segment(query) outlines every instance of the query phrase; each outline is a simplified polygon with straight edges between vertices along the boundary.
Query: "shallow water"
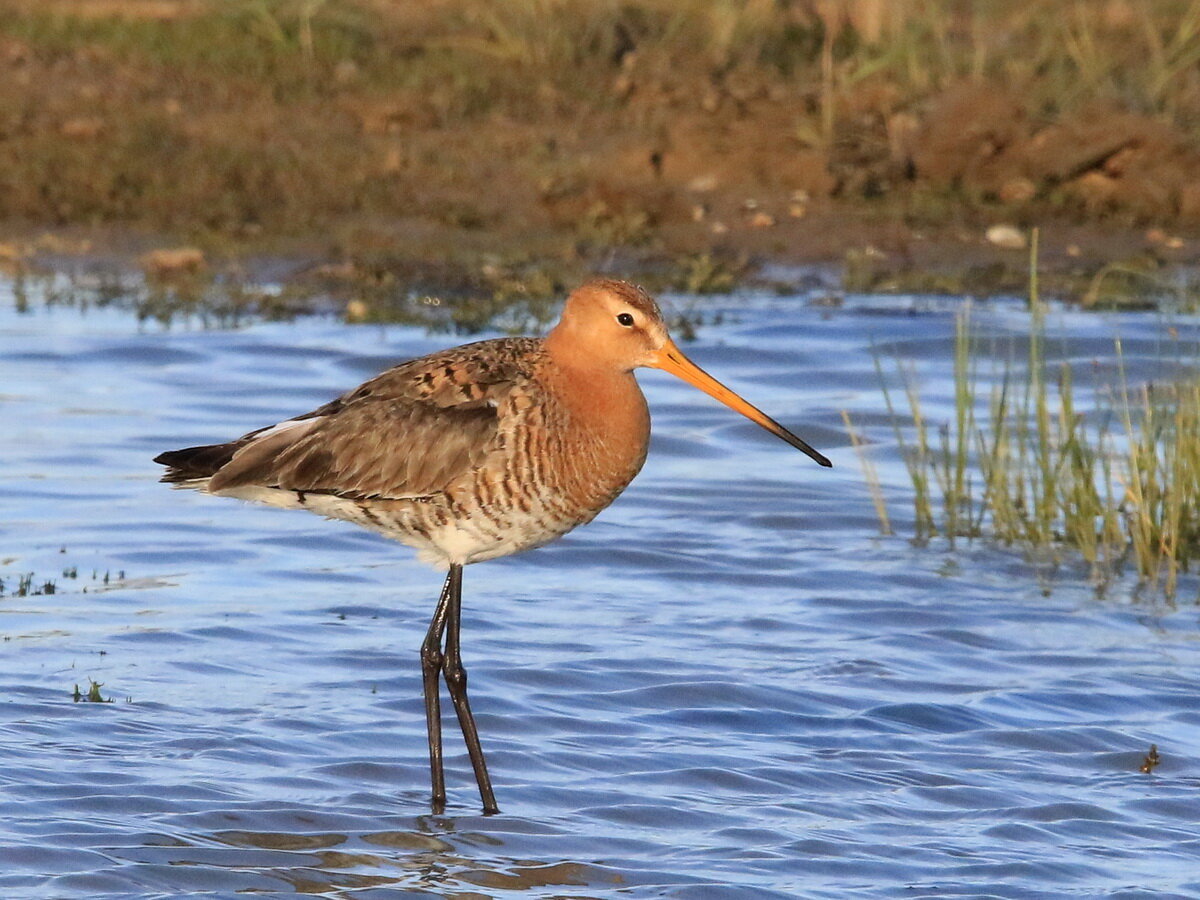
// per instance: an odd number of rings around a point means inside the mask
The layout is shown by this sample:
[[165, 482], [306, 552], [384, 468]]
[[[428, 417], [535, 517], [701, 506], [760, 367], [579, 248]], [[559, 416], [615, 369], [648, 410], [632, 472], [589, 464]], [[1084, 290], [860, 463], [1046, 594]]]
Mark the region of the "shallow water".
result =
[[[7, 898], [300, 893], [362, 897], [1192, 897], [1200, 894], [1200, 651], [1197, 608], [1128, 601], [1122, 588], [1101, 599], [1069, 565], [1049, 584], [1012, 551], [979, 545], [954, 552], [881, 537], [838, 411], [848, 408], [868, 434], [900, 520], [905, 483], [873, 370], [871, 344], [915, 361], [932, 418], [947, 411], [954, 303], [857, 298], [832, 311], [791, 298], [727, 300], [725, 325], [703, 329], [691, 355], [834, 459], [828, 471], [661, 372], [642, 377], [655, 418], [655, 440], [644, 474], [592, 525], [547, 548], [466, 571], [464, 643], [474, 702], [503, 814], [483, 818], [458, 733], [448, 722], [448, 812], [431, 816], [417, 649], [442, 578], [400, 547], [341, 523], [172, 490], [156, 482], [155, 452], [224, 438], [308, 410], [393, 362], [452, 342], [407, 328], [351, 326], [320, 319], [223, 331], [143, 328], [122, 312], [38, 308], [21, 315], [0, 286], [0, 637], [0, 895]], [[1062, 315], [1053, 351], [1099, 372], [1111, 370], [1111, 334], [1121, 332], [1131, 379], [1162, 376], [1161, 356], [1194, 359], [1195, 321]], [[1020, 335], [1028, 323], [1015, 304], [979, 308], [975, 321], [997, 335]], [[20, 575], [31, 571], [56, 593], [12, 597]], [[112, 703], [72, 702], [93, 679]], [[1151, 775], [1137, 771], [1152, 742], [1163, 758]]]

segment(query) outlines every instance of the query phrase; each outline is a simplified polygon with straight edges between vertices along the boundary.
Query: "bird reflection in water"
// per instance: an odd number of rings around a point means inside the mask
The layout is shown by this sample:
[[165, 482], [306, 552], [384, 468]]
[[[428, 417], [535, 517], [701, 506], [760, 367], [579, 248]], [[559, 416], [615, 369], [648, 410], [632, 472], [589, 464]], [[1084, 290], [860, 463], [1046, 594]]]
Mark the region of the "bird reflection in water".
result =
[[[486, 898], [493, 895], [476, 890], [515, 891], [547, 887], [586, 887], [593, 884], [614, 885], [624, 881], [618, 873], [589, 864], [567, 861], [541, 862], [503, 857], [488, 858], [478, 853], [480, 846], [504, 847], [503, 841], [494, 835], [468, 831], [453, 833], [450, 820], [429, 818], [418, 820], [431, 831], [387, 831], [361, 834], [225, 831], [214, 834], [210, 840], [228, 847], [288, 854], [289, 861], [280, 860], [275, 853], [265, 862], [257, 852], [235, 854], [222, 861], [230, 868], [279, 880], [304, 893], [377, 887], [412, 890], [455, 890], [454, 897]], [[213, 858], [206, 855], [203, 862], [185, 857], [170, 861], [174, 864], [213, 866]], [[448, 837], [469, 846], [472, 856], [462, 855]]]

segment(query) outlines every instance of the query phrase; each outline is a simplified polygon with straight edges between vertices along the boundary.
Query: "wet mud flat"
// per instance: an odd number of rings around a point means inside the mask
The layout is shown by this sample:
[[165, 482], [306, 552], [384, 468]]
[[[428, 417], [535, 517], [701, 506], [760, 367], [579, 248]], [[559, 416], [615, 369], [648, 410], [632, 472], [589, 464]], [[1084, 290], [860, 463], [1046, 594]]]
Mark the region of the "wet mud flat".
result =
[[[0, 433], [0, 651], [4, 658], [0, 712], [0, 885], [7, 896], [177, 895], [187, 891], [321, 892], [329, 896], [748, 897], [1129, 895], [1184, 898], [1200, 891], [1198, 613], [1193, 582], [1173, 606], [1135, 597], [1127, 584], [1098, 597], [1079, 566], [1040, 571], [1013, 551], [980, 543], [954, 551], [881, 535], [839, 412], [848, 408], [870, 440], [894, 511], [902, 517], [906, 478], [879, 392], [871, 345], [914, 359], [935, 418], [951, 411], [955, 301], [851, 295], [833, 309], [808, 296], [667, 297], [668, 306], [703, 301], [706, 322], [688, 353], [833, 458], [836, 468], [822, 471], [715, 403], [653, 372], [643, 377], [656, 428], [646, 471], [596, 523], [543, 550], [468, 568], [463, 648], [502, 815], [480, 817], [465, 753], [449, 745], [447, 814], [430, 816], [418, 649], [441, 579], [404, 549], [336, 522], [177, 491], [156, 482], [155, 452], [248, 430], [313, 407], [396, 361], [454, 341], [412, 326], [348, 325], [330, 315], [211, 329], [177, 318], [168, 329], [118, 308], [17, 307], [0, 287], [0, 388], [7, 425]], [[1062, 314], [1055, 325], [1070, 359], [1098, 358], [1120, 332], [1131, 379], [1155, 378], [1164, 342], [1200, 338], [1200, 324], [1190, 316]], [[975, 309], [991, 330], [1019, 335], [1029, 328], [1021, 304], [998, 302]]]

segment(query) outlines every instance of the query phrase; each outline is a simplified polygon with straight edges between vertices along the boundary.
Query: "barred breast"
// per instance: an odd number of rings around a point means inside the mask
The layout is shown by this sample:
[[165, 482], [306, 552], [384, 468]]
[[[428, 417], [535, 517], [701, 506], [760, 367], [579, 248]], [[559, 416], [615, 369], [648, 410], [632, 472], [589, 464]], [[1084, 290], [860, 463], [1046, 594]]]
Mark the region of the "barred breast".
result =
[[[482, 460], [439, 494], [417, 502], [377, 502], [366, 505], [362, 515], [379, 519], [379, 526], [358, 520], [418, 549], [423, 559], [435, 564], [478, 562], [538, 547], [587, 522], [609, 505], [634, 478], [644, 463], [649, 432], [649, 417], [644, 398], [631, 374], [616, 384], [593, 384], [583, 402], [573, 402], [552, 370], [539, 361], [519, 390], [513, 390], [497, 408], [497, 429]], [[606, 416], [611, 403], [620, 403], [627, 412], [620, 424]]]

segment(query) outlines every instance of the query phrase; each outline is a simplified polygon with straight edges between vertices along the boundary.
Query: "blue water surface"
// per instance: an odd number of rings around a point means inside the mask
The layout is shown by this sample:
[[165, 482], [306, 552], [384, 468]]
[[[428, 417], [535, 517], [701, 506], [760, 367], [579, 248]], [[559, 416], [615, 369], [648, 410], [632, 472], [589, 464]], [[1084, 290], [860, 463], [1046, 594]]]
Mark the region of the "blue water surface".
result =
[[[698, 362], [833, 458], [827, 471], [683, 383], [657, 372], [642, 377], [655, 420], [654, 443], [643, 475], [593, 524], [538, 552], [470, 567], [465, 578], [464, 655], [502, 814], [484, 818], [456, 728], [447, 722], [450, 803], [444, 815], [431, 815], [418, 651], [442, 579], [401, 547], [344, 524], [161, 486], [152, 457], [161, 450], [224, 439], [311, 409], [394, 362], [455, 342], [411, 328], [346, 325], [326, 317], [224, 330], [148, 325], [117, 309], [17, 308], [9, 286], [0, 286], [0, 340], [0, 896], [11, 898], [273, 894], [389, 898], [1189, 897], [1200, 896], [1200, 647], [1194, 582], [1170, 605], [1120, 583], [1101, 595], [1069, 556], [1051, 571], [1002, 546], [916, 546], [905, 535], [908, 484], [879, 387], [873, 354], [910, 361], [932, 420], [949, 417], [955, 300], [852, 297], [835, 309], [799, 297], [728, 297], [700, 307], [722, 318], [687, 349]], [[1058, 313], [1049, 352], [1095, 378], [1114, 370], [1113, 335], [1121, 334], [1131, 382], [1190, 362], [1197, 322], [1151, 315], [1114, 317]], [[840, 414], [845, 408], [870, 442], [900, 534], [882, 536]], [[998, 303], [976, 308], [976, 325], [997, 338], [996, 357], [1029, 329], [1019, 305]], [[94, 681], [110, 703], [74, 702]], [[1152, 743], [1162, 764], [1138, 771]]]

